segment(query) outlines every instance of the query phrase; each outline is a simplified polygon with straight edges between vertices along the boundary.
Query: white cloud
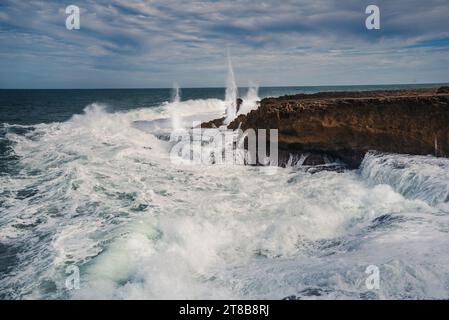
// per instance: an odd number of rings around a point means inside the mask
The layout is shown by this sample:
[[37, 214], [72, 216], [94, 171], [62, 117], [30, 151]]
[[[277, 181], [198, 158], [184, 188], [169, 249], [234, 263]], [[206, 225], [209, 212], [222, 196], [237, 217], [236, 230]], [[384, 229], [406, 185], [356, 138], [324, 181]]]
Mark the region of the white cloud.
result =
[[[76, 1], [81, 10], [81, 31], [69, 31], [65, 29], [64, 3], [57, 1], [36, 1], [22, 2], [4, 0], [0, 8], [0, 34], [2, 59], [0, 66], [3, 70], [0, 80], [0, 87], [22, 86], [28, 87], [35, 83], [33, 76], [40, 76], [43, 69], [47, 68], [48, 78], [39, 84], [50, 87], [59, 86], [58, 75], [70, 67], [74, 82], [96, 87], [123, 86], [168, 86], [176, 79], [182, 86], [219, 86], [223, 84], [226, 48], [231, 50], [237, 74], [243, 86], [250, 78], [263, 85], [304, 85], [391, 82], [447, 82], [447, 47], [432, 46], [432, 39], [449, 38], [449, 21], [446, 16], [449, 8], [447, 1], [408, 1], [405, 7], [397, 1], [377, 1], [381, 11], [381, 31], [376, 34], [364, 29], [364, 9], [369, 1], [352, 1], [344, 2], [335, 0], [317, 1], [193, 1], [165, 0], [155, 1], [126, 0], [96, 1], [90, 0]], [[14, 78], [14, 70], [26, 68], [29, 78]], [[423, 41], [430, 41], [426, 47], [413, 46]], [[65, 85], [70, 86], [70, 79], [65, 79]], [[99, 77], [107, 72], [109, 77]], [[122, 79], [122, 84], [118, 84], [116, 79]]]

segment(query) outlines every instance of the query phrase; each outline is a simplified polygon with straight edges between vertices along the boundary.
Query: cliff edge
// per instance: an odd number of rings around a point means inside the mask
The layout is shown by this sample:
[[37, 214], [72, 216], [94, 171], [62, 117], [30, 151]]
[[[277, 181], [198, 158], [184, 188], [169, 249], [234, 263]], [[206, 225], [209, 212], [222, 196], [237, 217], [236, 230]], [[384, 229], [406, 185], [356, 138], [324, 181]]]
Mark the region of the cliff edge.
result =
[[405, 154], [449, 156], [449, 86], [439, 88], [349, 92], [323, 92], [312, 94], [302, 94], [262, 99], [259, 108], [236, 118], [227, 128], [236, 129], [240, 126], [244, 130], [249, 128], [258, 129], [279, 129], [279, 149], [290, 154], [309, 152], [328, 155], [340, 159], [351, 167], [358, 167], [366, 152], [370, 150]]

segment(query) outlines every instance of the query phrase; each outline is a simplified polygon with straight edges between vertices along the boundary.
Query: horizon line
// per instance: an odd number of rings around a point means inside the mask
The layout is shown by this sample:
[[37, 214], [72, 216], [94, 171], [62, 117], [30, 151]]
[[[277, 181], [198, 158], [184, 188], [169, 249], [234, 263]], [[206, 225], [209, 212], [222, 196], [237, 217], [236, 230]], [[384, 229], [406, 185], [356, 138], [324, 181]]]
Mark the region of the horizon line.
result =
[[[355, 84], [319, 85], [290, 85], [268, 86], [258, 86], [258, 88], [303, 88], [326, 87], [358, 87], [381, 86], [416, 86], [427, 85], [431, 86], [436, 85], [449, 85], [449, 82], [425, 82], [423, 83], [395, 83], [373, 84]], [[98, 87], [96, 88], [0, 88], [0, 90], [144, 90], [173, 89], [172, 87], [101, 87], [103, 88]], [[215, 87], [207, 87], [195, 86], [193, 87], [180, 87], [180, 89], [225, 89], [225, 86]], [[248, 88], [251, 86], [237, 86], [237, 88]]]

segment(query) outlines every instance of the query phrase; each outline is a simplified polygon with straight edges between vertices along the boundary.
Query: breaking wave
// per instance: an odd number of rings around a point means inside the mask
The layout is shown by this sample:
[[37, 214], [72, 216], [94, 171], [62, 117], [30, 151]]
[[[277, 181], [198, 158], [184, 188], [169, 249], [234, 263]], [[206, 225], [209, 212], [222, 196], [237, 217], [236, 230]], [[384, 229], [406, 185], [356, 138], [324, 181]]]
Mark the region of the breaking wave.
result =
[[[153, 299], [264, 298], [449, 298], [449, 269], [447, 203], [448, 189], [447, 160], [428, 157], [368, 154], [359, 171], [309, 173], [293, 168], [279, 168], [276, 175], [267, 175], [251, 166], [185, 166], [169, 161], [170, 143], [155, 137], [157, 132], [171, 130], [173, 113], [178, 115], [180, 124], [224, 115], [226, 107], [221, 99], [166, 102], [159, 107], [111, 113], [105, 105], [91, 105], [67, 122], [24, 126], [4, 124], [2, 130], [13, 160], [14, 169], [0, 176], [0, 201], [1, 251], [5, 252], [0, 281], [0, 290], [2, 298], [149, 298]], [[378, 291], [367, 290], [365, 269], [369, 264], [380, 267], [381, 285]], [[73, 265], [80, 267], [81, 289], [70, 291], [65, 286], [66, 268]], [[256, 101], [257, 91], [252, 91], [252, 99]]]
[[437, 206], [449, 213], [449, 159], [445, 158], [438, 158], [431, 156], [417, 156], [390, 154], [384, 154], [372, 152], [366, 155], [361, 166], [361, 176], [368, 181], [370, 185], [379, 184], [388, 184], [396, 191], [408, 198], [423, 200], [433, 206]]

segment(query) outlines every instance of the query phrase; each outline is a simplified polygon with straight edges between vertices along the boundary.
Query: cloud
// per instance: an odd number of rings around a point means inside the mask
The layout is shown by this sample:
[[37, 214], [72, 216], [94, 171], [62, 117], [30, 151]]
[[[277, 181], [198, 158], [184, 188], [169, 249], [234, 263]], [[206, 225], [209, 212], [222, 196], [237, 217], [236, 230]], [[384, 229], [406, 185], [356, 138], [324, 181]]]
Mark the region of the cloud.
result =
[[449, 34], [448, 4], [446, 0], [418, 1], [376, 1], [381, 10], [381, 30], [367, 31], [364, 25], [366, 6], [372, 2], [363, 0], [340, 1], [336, 0], [313, 1], [265, 0], [259, 2], [242, 0], [226, 1], [140, 0], [72, 1], [81, 8], [81, 30], [68, 31], [65, 27], [65, 1], [25, 1], [3, 0], [0, 4], [0, 69], [0, 87], [166, 87], [176, 80], [183, 86], [223, 86], [226, 66], [225, 57], [228, 48], [231, 52], [240, 85], [246, 85], [250, 79], [264, 85], [295, 85], [392, 83], [401, 82], [448, 82], [449, 59], [447, 54]]

